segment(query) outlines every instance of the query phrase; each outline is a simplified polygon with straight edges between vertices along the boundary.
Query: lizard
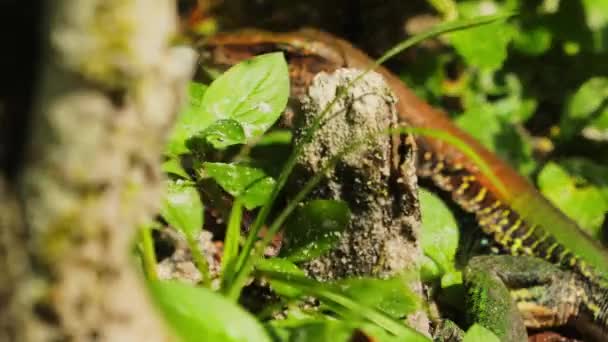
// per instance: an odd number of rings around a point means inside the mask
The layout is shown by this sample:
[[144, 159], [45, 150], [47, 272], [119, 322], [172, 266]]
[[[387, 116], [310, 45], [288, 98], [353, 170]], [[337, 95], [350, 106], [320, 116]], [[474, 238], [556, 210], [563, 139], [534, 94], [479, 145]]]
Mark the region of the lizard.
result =
[[[499, 185], [460, 149], [444, 141], [424, 136], [416, 137], [419, 153], [418, 176], [429, 178], [441, 189], [450, 193], [453, 200], [466, 211], [474, 214], [480, 227], [505, 254], [495, 263], [483, 258], [469, 263], [465, 271], [473, 310], [473, 320], [479, 321], [505, 341], [521, 341], [526, 335], [523, 324], [529, 327], [542, 327], [574, 322], [580, 330], [588, 331], [596, 339], [608, 337], [608, 253], [585, 233], [570, 219], [541, 195], [531, 183], [498, 157], [465, 132], [454, 125], [446, 114], [421, 100], [398, 77], [382, 66], [373, 69], [383, 76], [398, 99], [397, 107], [400, 120], [415, 127], [429, 128], [447, 132], [464, 142], [489, 166], [492, 174], [499, 180]], [[283, 51], [288, 61], [293, 96], [302, 95], [316, 73], [323, 71], [330, 72], [343, 67], [366, 69], [374, 62], [371, 58], [348, 42], [324, 32], [312, 29], [303, 29], [295, 32], [277, 33], [254, 30], [245, 30], [229, 33], [221, 33], [200, 42], [201, 63], [225, 68], [254, 55], [275, 51]], [[509, 292], [516, 304], [515, 310], [512, 302], [486, 302], [482, 300], [493, 292], [505, 292], [507, 285], [518, 288]], [[563, 297], [563, 303], [542, 294], [547, 289]], [[514, 310], [524, 313], [513, 324], [505, 326], [503, 320], [512, 321]], [[500, 271], [497, 264], [507, 264], [512, 270]], [[499, 307], [505, 307], [501, 312], [489, 310]], [[523, 287], [531, 287], [535, 291], [524, 291]]]

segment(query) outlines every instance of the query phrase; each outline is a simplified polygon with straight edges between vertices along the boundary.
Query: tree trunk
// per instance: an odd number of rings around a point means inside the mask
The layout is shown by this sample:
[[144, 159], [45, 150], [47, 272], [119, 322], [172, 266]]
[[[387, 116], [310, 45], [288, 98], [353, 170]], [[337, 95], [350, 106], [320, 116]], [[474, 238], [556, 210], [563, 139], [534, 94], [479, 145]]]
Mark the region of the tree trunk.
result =
[[103, 341], [168, 341], [170, 337], [149, 301], [133, 255], [133, 242], [135, 230], [157, 213], [161, 175], [159, 164], [164, 141], [181, 101], [185, 84], [191, 73], [194, 55], [189, 49], [168, 47], [177, 23], [174, 1], [116, 0], [66, 0], [47, 2], [45, 34], [40, 82], [37, 91], [23, 164], [19, 166], [14, 187], [0, 178], [0, 268], [0, 339], [10, 341], [90, 340]]

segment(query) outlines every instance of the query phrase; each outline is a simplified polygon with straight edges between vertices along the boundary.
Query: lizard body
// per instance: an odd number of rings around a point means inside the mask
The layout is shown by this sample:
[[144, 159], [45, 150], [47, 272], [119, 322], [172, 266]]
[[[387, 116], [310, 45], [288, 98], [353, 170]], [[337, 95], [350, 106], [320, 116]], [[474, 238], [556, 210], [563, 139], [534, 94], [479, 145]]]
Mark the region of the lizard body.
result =
[[[397, 107], [401, 120], [413, 126], [445, 131], [465, 142], [488, 165], [501, 184], [496, 184], [485, 174], [459, 149], [443, 141], [422, 136], [417, 138], [420, 154], [419, 176], [431, 178], [438, 187], [451, 193], [454, 201], [467, 211], [474, 213], [481, 228], [508, 254], [538, 257], [576, 274], [576, 283], [579, 288], [576, 310], [558, 314], [571, 319], [578, 317], [587, 324], [599, 328], [603, 335], [608, 329], [608, 253], [593, 241], [571, 220], [544, 198], [526, 179], [469, 135], [454, 125], [446, 115], [420, 99], [396, 76], [381, 66], [374, 70], [383, 75], [398, 99]], [[284, 51], [289, 63], [293, 96], [302, 95], [315, 74], [321, 71], [330, 72], [343, 67], [366, 69], [373, 62], [368, 56], [345, 41], [320, 31], [307, 29], [288, 33], [272, 33], [254, 30], [220, 34], [205, 41], [202, 46], [203, 60], [216, 66], [229, 66], [254, 55], [274, 51]]]

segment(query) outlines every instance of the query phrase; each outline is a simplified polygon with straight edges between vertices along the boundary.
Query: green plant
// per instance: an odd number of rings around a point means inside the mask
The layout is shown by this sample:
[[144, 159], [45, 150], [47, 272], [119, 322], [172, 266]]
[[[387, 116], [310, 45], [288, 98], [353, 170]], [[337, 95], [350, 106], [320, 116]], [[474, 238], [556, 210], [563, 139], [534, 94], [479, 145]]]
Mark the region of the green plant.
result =
[[[334, 201], [311, 201], [291, 215], [299, 204], [321, 178], [315, 176], [276, 217], [261, 240], [258, 234], [294, 165], [296, 156], [300, 153], [301, 144], [294, 148], [277, 177], [247, 158], [247, 151], [259, 141], [264, 141], [264, 134], [276, 121], [286, 105], [289, 92], [289, 82], [285, 60], [279, 52], [257, 57], [234, 66], [208, 86], [193, 82], [189, 88], [190, 102], [181, 115], [168, 143], [163, 168], [172, 178], [167, 184], [166, 196], [161, 209], [162, 218], [171, 226], [184, 234], [203, 279], [201, 287], [154, 280], [154, 253], [149, 229], [142, 229], [142, 246], [144, 266], [150, 278], [151, 292], [170, 323], [184, 340], [197, 340], [203, 337], [221, 341], [266, 340], [313, 334], [323, 331], [343, 331], [345, 342], [357, 329], [387, 341], [399, 339], [424, 341], [428, 339], [397, 321], [417, 307], [418, 299], [404, 287], [395, 299], [394, 292], [403, 281], [370, 279], [348, 280], [340, 284], [316, 282], [305, 277], [293, 262], [307, 260], [327, 250], [335, 239], [328, 238], [327, 231], [314, 230], [315, 222], [330, 214], [336, 224], [330, 229], [337, 233], [347, 225], [349, 212], [342, 202]], [[231, 196], [222, 264], [220, 289], [216, 292], [210, 289], [211, 277], [205, 257], [197, 246], [197, 237], [204, 225], [204, 207], [200, 195], [207, 190], [221, 198], [223, 191]], [[281, 297], [279, 305], [289, 307], [285, 322], [268, 321], [265, 329], [253, 315], [238, 307], [236, 303], [247, 280], [252, 275], [268, 279], [272, 287]], [[448, 32], [481, 25], [508, 17], [501, 15], [447, 23], [406, 41], [388, 52], [375, 63], [380, 64], [406, 48], [424, 39]], [[262, 254], [272, 237], [287, 222], [287, 229], [305, 229], [304, 238], [285, 249], [285, 258], [262, 259]], [[239, 250], [243, 206], [249, 211], [261, 207], [241, 249]], [[329, 309], [328, 314], [294, 307], [304, 296], [315, 296]], [[304, 144], [325, 120], [334, 100], [305, 134]], [[365, 139], [348, 146], [325, 167], [330, 169], [341, 155], [366, 143]], [[443, 133], [411, 128], [394, 131], [419, 133], [441, 137]], [[355, 296], [360, 297], [366, 293], [374, 293], [375, 299], [362, 304], [351, 300]], [[237, 158], [232, 161], [210, 162], [207, 158], [214, 155]], [[336, 287], [353, 289], [349, 296], [340, 294]]]

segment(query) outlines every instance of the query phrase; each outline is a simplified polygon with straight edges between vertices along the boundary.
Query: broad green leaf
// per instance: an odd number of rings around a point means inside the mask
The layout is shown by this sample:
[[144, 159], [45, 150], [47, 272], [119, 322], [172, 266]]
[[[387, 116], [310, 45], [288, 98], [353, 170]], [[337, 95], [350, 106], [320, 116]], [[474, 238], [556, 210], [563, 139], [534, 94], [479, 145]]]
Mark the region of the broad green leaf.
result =
[[460, 271], [450, 271], [443, 275], [441, 279], [441, 286], [442, 288], [446, 288], [455, 285], [459, 285], [463, 283], [462, 272]]
[[275, 180], [271, 177], [267, 176], [261, 169], [235, 164], [217, 163], [205, 162], [203, 166], [208, 176], [212, 178], [227, 192], [233, 196], [239, 198], [247, 209], [250, 210], [262, 205], [267, 201], [275, 184]]
[[437, 279], [440, 279], [445, 272], [444, 270], [440, 268], [436, 262], [425, 254], [420, 258], [420, 276], [422, 281], [426, 283], [431, 282]]
[[171, 156], [175, 156], [189, 152], [189, 150], [186, 146], [186, 141], [209, 126], [215, 119], [208, 115], [204, 115], [201, 111], [201, 104], [203, 96], [208, 86], [195, 82], [191, 82], [188, 89], [188, 102], [180, 113], [169, 137], [166, 149], [166, 153]]
[[384, 312], [388, 315], [394, 318], [402, 318], [416, 310], [419, 305], [419, 299], [417, 295], [413, 293], [407, 285], [413, 282], [413, 279], [408, 279], [406, 275], [392, 277], [387, 279], [369, 278], [351, 278], [338, 281], [331, 285], [345, 295], [364, 305], [378, 309]]
[[487, 148], [498, 153], [501, 157], [519, 170], [522, 174], [529, 174], [535, 169], [535, 163], [532, 157], [532, 146], [516, 130], [512, 125], [493, 113], [492, 107], [487, 105], [481, 105], [469, 109], [454, 120], [457, 125], [469, 133]]
[[267, 202], [274, 187], [276, 182], [273, 178], [268, 176], [256, 182], [250, 187], [249, 186], [241, 197], [241, 198], [245, 206], [249, 211], [257, 207], [261, 206]]
[[[603, 133], [604, 136], [608, 136], [608, 106], [606, 106], [597, 117], [590, 122], [589, 127], [594, 128], [599, 131]], [[604, 141], [608, 139], [604, 138]]]
[[181, 180], [176, 181], [167, 181], [165, 197], [162, 202], [160, 212], [164, 219], [173, 227], [181, 231], [188, 237], [196, 237], [202, 228], [204, 215], [203, 206], [198, 193], [191, 183]]
[[[295, 264], [288, 260], [283, 258], [272, 258], [268, 259], [261, 259], [256, 266], [258, 270], [271, 271], [297, 275], [301, 276], [305, 276], [304, 271], [297, 267]], [[302, 291], [289, 285], [289, 283], [273, 279], [269, 279], [270, 286], [277, 294], [290, 298], [295, 298], [302, 295]]]
[[[427, 263], [422, 263], [422, 272], [428, 277], [434, 274], [441, 276], [447, 273], [455, 270], [455, 258], [459, 240], [459, 227], [453, 215], [449, 209], [440, 198], [424, 189], [420, 188], [419, 197], [422, 220], [421, 245], [424, 253], [436, 265], [431, 265]], [[434, 266], [438, 267], [438, 271], [434, 269]]]
[[463, 342], [500, 342], [499, 338], [491, 331], [484, 327], [478, 324], [473, 324], [466, 333], [464, 337]]
[[528, 28], [519, 28], [516, 32], [513, 38], [513, 46], [518, 50], [526, 54], [533, 56], [537, 56], [546, 52], [551, 46], [553, 36], [550, 30], [543, 26], [536, 26]]
[[339, 239], [350, 219], [350, 211], [346, 203], [340, 201], [328, 200], [314, 200], [306, 203], [303, 207], [298, 208], [286, 224], [285, 229], [284, 240], [285, 244], [282, 250], [282, 255], [292, 261], [297, 262], [311, 259], [321, 255], [330, 250]]
[[201, 133], [201, 137], [211, 144], [215, 149], [221, 149], [233, 145], [246, 143], [246, 137], [243, 128], [237, 121], [230, 119], [225, 119], [223, 120], [219, 120], [215, 122], [208, 127]]
[[608, 24], [608, 1], [604, 0], [582, 0], [581, 2], [585, 11], [586, 22], [588, 27], [593, 31], [598, 31], [606, 28]]
[[541, 191], [544, 195], [567, 215], [575, 221], [592, 236], [599, 237], [601, 233], [601, 228], [604, 218], [605, 213], [608, 212], [608, 202], [599, 188], [588, 183], [577, 181], [561, 167], [554, 163], [547, 163], [538, 176], [538, 184]]
[[182, 178], [187, 179], [191, 178], [189, 176], [182, 166], [178, 156], [173, 156], [163, 162], [162, 167], [163, 172], [167, 173], [168, 174], [173, 174], [181, 177]]
[[201, 107], [203, 98], [206, 91], [208, 89], [207, 85], [192, 81], [188, 86], [188, 105], [192, 107], [197, 109]]
[[215, 120], [232, 119], [240, 123], [244, 130], [247, 139], [259, 136], [273, 125], [285, 108], [289, 94], [289, 79], [287, 65], [282, 52], [261, 55], [242, 62], [232, 67], [212, 83], [206, 91], [201, 104], [202, 112]]
[[606, 101], [608, 98], [608, 77], [593, 77], [581, 85], [574, 95], [568, 101], [565, 113], [562, 116], [560, 126], [562, 135], [566, 138], [570, 138], [577, 133], [606, 107]]
[[[452, 45], [456, 50], [465, 60], [469, 65], [485, 69], [497, 69], [501, 67], [507, 56], [507, 47], [513, 36], [514, 30], [511, 26], [503, 21], [494, 23], [448, 34]], [[482, 3], [478, 2], [469, 1], [458, 4], [458, 9], [463, 18], [471, 18], [481, 15], [485, 15], [497, 13], [499, 9], [496, 3], [488, 1]]]
[[262, 325], [250, 314], [234, 303], [207, 288], [194, 286], [175, 282], [151, 282], [150, 287], [152, 296], [169, 324], [184, 342], [212, 341], [223, 342], [260, 342], [271, 341]]
[[599, 164], [584, 158], [568, 158], [570, 159], [560, 160], [560, 165], [563, 166], [570, 175], [575, 178], [575, 182], [579, 183], [588, 183], [598, 188], [602, 193], [606, 201], [608, 201], [608, 166]]

